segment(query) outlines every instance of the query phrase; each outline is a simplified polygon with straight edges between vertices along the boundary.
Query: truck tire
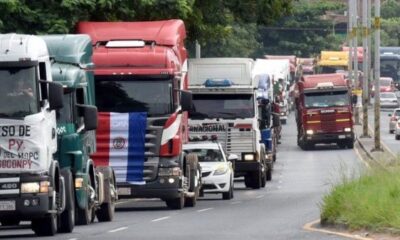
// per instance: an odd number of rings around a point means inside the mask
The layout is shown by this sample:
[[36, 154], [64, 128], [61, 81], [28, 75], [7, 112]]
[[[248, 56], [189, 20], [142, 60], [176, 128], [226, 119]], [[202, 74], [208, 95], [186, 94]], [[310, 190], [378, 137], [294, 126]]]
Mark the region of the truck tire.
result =
[[260, 189], [262, 184], [262, 174], [263, 174], [261, 170], [261, 168], [259, 171], [255, 172], [254, 173], [252, 177], [252, 188], [255, 189]]
[[354, 141], [353, 140], [349, 140], [348, 145], [347, 143], [347, 148], [352, 149], [354, 148]]
[[252, 188], [252, 180], [251, 176], [247, 175], [244, 177], [244, 181], [246, 188]]
[[72, 232], [73, 229], [75, 224], [75, 193], [73, 177], [71, 171], [68, 169], [62, 169], [60, 174], [64, 177], [65, 183], [65, 192], [66, 198], [65, 209], [62, 213], [59, 218], [58, 225], [58, 232], [63, 233], [68, 233]]
[[1, 225], [4, 226], [15, 226], [19, 225], [20, 221], [19, 219], [5, 219], [1, 220]]
[[396, 140], [400, 140], [400, 135], [397, 135], [396, 133], [395, 138]]
[[266, 172], [266, 179], [267, 181], [271, 181], [272, 179], [272, 168], [270, 167], [268, 167], [268, 170]]
[[[75, 218], [76, 220], [76, 225], [87, 225], [92, 222], [93, 216], [93, 210], [92, 206], [88, 206], [90, 205], [89, 201], [90, 197], [89, 198], [90, 192], [91, 191], [87, 190], [87, 203], [84, 209], [82, 209], [78, 207], [75, 212], [76, 214]], [[91, 186], [92, 186], [92, 181], [90, 176], [89, 175], [88, 182], [88, 187]]]
[[[115, 210], [115, 199], [112, 199], [111, 194], [108, 194], [107, 199], [105, 199], [105, 202], [101, 204], [99, 209], [96, 212], [96, 216], [99, 222], [107, 222], [112, 221], [114, 216]], [[107, 186], [110, 188], [115, 188], [115, 184], [114, 179], [112, 176], [109, 181], [110, 181], [110, 184], [107, 184], [106, 182], [105, 186]]]
[[267, 168], [266, 164], [263, 164], [263, 171], [261, 171], [261, 186], [263, 189], [266, 185], [267, 177]]
[[181, 193], [181, 196], [177, 198], [173, 199], [169, 199], [165, 200], [166, 204], [170, 209], [174, 209], [179, 210], [183, 208], [185, 204], [185, 198], [183, 193]]
[[200, 177], [198, 169], [198, 159], [196, 154], [189, 154], [187, 155], [186, 156], [186, 167], [189, 167], [188, 171], [189, 173], [189, 182], [188, 191], [190, 192], [194, 192], [194, 196], [192, 197], [186, 197], [185, 200], [185, 206], [188, 207], [193, 207], [196, 205], [198, 196], [199, 196], [199, 179]]

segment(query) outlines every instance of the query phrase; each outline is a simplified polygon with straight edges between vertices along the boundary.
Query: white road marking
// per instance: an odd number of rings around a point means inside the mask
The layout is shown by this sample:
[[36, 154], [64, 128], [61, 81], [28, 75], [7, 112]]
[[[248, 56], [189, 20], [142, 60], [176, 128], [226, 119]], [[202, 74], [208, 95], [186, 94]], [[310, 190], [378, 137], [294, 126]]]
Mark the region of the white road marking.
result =
[[169, 216], [165, 216], [167, 217], [163, 217], [151, 220], [151, 222], [156, 222], [168, 219], [171, 217]]
[[203, 212], [214, 209], [212, 208], [204, 208], [206, 209], [197, 210], [197, 212]]
[[71, 239], [67, 239], [70, 240], [77, 240], [79, 238], [69, 238]]
[[240, 204], [242, 202], [240, 201], [234, 201], [236, 202], [231, 202], [232, 206], [234, 204]]
[[127, 229], [129, 227], [122, 227], [108, 231], [109, 233], [113, 233]]
[[370, 168], [370, 167], [369, 163], [365, 160], [357, 147], [355, 147], [354, 150], [359, 160], [365, 165], [366, 165], [366, 167]]
[[258, 199], [265, 197], [264, 196], [266, 195], [260, 195], [255, 198]]

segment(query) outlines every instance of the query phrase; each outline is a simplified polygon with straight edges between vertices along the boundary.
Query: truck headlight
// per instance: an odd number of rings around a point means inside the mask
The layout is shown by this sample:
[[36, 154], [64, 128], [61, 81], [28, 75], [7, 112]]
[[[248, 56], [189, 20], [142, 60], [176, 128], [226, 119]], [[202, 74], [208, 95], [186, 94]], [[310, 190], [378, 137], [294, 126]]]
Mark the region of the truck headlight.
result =
[[172, 168], [159, 168], [158, 176], [180, 176], [181, 174], [181, 169], [178, 167], [174, 167]]
[[25, 183], [21, 183], [21, 193], [39, 193], [40, 189], [40, 186], [38, 182], [27, 182]]
[[351, 128], [347, 127], [348, 128], [344, 128], [344, 132], [351, 132]]
[[243, 159], [246, 161], [253, 161], [254, 159], [254, 154], [250, 153], [249, 154], [245, 154], [243, 155]]
[[48, 181], [41, 181], [40, 184], [40, 192], [43, 193], [47, 193], [49, 192], [50, 182]]
[[228, 167], [224, 165], [219, 165], [214, 172], [214, 175], [221, 175], [225, 174], [228, 170]]
[[306, 133], [308, 135], [313, 135], [314, 131], [312, 130], [307, 130]]
[[83, 183], [84, 179], [82, 177], [78, 177], [76, 178], [75, 179], [75, 188], [76, 188], [78, 189], [83, 187]]

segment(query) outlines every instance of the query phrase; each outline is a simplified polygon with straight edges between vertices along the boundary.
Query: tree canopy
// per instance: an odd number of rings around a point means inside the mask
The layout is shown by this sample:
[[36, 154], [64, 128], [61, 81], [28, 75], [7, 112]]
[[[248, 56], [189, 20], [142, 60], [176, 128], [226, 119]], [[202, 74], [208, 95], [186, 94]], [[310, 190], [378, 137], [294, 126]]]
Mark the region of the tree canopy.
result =
[[188, 42], [191, 43], [196, 39], [201, 43], [205, 56], [250, 56], [261, 47], [257, 25], [269, 25], [281, 17], [289, 14], [291, 10], [292, 0], [49, 0], [45, 1], [37, 0], [9, 0], [0, 2], [0, 33], [12, 32], [36, 34], [73, 33], [76, 23], [83, 20], [100, 21], [141, 21], [177, 18], [184, 20], [188, 33]]

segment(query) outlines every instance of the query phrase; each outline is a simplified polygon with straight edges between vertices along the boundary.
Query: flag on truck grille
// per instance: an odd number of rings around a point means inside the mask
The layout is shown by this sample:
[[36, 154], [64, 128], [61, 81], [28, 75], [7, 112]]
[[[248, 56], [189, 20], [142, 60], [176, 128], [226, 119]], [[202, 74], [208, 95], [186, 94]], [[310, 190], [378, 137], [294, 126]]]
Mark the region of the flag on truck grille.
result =
[[145, 146], [145, 140], [147, 117], [147, 113], [118, 113], [100, 112], [98, 120], [99, 122], [96, 135], [96, 139], [97, 151], [92, 157], [97, 166], [111, 166], [115, 171], [117, 183], [123, 183], [128, 182], [132, 184], [144, 184], [143, 177], [144, 164]]

